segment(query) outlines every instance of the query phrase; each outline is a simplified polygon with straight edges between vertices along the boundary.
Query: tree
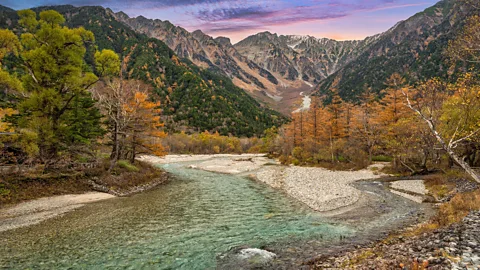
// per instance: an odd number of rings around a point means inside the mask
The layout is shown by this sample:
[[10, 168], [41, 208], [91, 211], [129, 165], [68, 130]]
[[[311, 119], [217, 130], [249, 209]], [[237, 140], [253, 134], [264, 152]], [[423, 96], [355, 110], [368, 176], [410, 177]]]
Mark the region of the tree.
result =
[[2, 63], [5, 56], [12, 54], [18, 56], [22, 49], [20, 42], [15, 34], [9, 30], [4, 29], [0, 29], [0, 91], [1, 89], [0, 97], [6, 97], [10, 92], [15, 91], [22, 91], [23, 87], [21, 81], [15, 77], [11, 75], [8, 71], [4, 70]]
[[476, 15], [469, 18], [468, 19], [466, 24], [462, 31], [457, 38], [449, 42], [449, 45], [447, 51], [447, 55], [454, 61], [463, 61], [469, 63], [480, 63], [480, 16]]
[[381, 108], [379, 111], [378, 120], [382, 122], [387, 125], [390, 123], [394, 123], [398, 121], [403, 118], [406, 113], [408, 109], [405, 105], [404, 98], [401, 90], [405, 84], [405, 80], [399, 73], [394, 73], [389, 77], [385, 83], [386, 89], [383, 91], [387, 92], [381, 101]]
[[9, 123], [4, 121], [4, 118], [10, 116], [17, 113], [18, 112], [10, 108], [8, 108], [4, 109], [0, 108], [0, 134], [3, 133], [13, 132], [13, 128], [12, 127]]
[[130, 119], [125, 110], [126, 105], [133, 95], [136, 85], [134, 81], [125, 81], [121, 79], [116, 78], [109, 80], [104, 84], [99, 85], [92, 89], [93, 96], [96, 99], [101, 110], [107, 117], [108, 130], [110, 134], [112, 143], [112, 151], [110, 156], [111, 162], [110, 169], [113, 169], [120, 157], [124, 143], [124, 139], [126, 135], [126, 128]]
[[130, 147], [130, 155], [129, 159], [133, 164], [138, 153], [152, 153], [158, 156], [162, 156], [165, 155], [165, 150], [161, 143], [160, 139], [166, 137], [166, 134], [160, 129], [164, 126], [160, 119], [161, 110], [159, 108], [161, 102], [151, 102], [147, 100], [148, 96], [147, 94], [141, 91], [136, 91], [131, 99], [125, 105], [125, 110], [128, 115], [130, 120], [127, 126], [127, 142]]
[[405, 104], [406, 102], [401, 90], [405, 84], [405, 80], [399, 73], [395, 73], [390, 76], [385, 83], [386, 89], [383, 91], [387, 93], [380, 102], [378, 110], [375, 119], [380, 124], [380, 134], [382, 142], [386, 150], [390, 152], [393, 156], [393, 166], [397, 169], [398, 161], [404, 166], [412, 170], [410, 166], [406, 165], [405, 161], [401, 157], [407, 148], [406, 142], [412, 140], [405, 140], [411, 136], [411, 132], [414, 129], [408, 129], [407, 124], [413, 124], [411, 117], [413, 113]]
[[159, 139], [164, 137], [165, 133], [160, 130], [163, 126], [160, 120], [159, 102], [150, 102], [146, 93], [150, 87], [138, 80], [124, 80], [120, 78], [108, 79], [104, 84], [99, 85], [93, 89], [93, 96], [97, 101], [102, 111], [107, 117], [108, 130], [112, 141], [112, 151], [110, 157], [111, 160], [110, 169], [113, 169], [118, 160], [122, 158], [128, 158], [133, 162], [138, 153], [153, 153], [160, 156], [165, 154], [164, 148], [160, 143]]
[[264, 133], [264, 137], [262, 138], [263, 144], [261, 150], [263, 152], [265, 152], [269, 154], [273, 154], [278, 151], [277, 150], [277, 146], [276, 142], [278, 137], [278, 130], [274, 125], [272, 128], [266, 129]]
[[365, 90], [361, 97], [361, 105], [357, 106], [355, 109], [354, 131], [356, 136], [362, 141], [363, 146], [365, 150], [368, 154], [370, 164], [372, 161], [374, 151], [379, 142], [381, 130], [378, 120], [378, 111], [379, 107], [377, 102], [376, 97], [373, 93], [371, 87], [365, 86]]
[[444, 102], [442, 109], [442, 114], [440, 118], [441, 124], [439, 128], [441, 133], [453, 142], [452, 147], [457, 149], [457, 143], [461, 149], [462, 155], [462, 159], [466, 161], [470, 166], [475, 166], [475, 162], [477, 158], [480, 147], [480, 86], [478, 82], [478, 78], [470, 72], [460, 77], [456, 83], [448, 86], [449, 91], [455, 93]]
[[97, 116], [97, 121], [83, 121], [86, 115], [91, 116], [98, 115], [97, 109], [93, 107], [87, 90], [98, 81], [98, 77], [86, 69], [84, 58], [86, 50], [84, 45], [95, 42], [93, 33], [82, 28], [70, 29], [61, 25], [66, 21], [58, 12], [50, 10], [41, 12], [38, 21], [36, 13], [30, 10], [23, 10], [18, 12], [20, 17], [19, 24], [24, 28], [25, 33], [21, 35], [21, 43], [24, 49], [20, 54], [26, 74], [22, 79], [27, 98], [19, 106], [22, 116], [20, 123], [22, 127], [38, 135], [39, 160], [48, 166], [60, 160], [62, 154], [72, 146], [89, 142], [96, 138], [100, 132], [100, 124]]
[[[430, 130], [440, 145], [454, 161], [462, 167], [475, 181], [480, 182], [480, 176], [472, 169], [470, 165], [461, 158], [455, 151], [459, 144], [473, 138], [480, 130], [478, 116], [472, 117], [473, 111], [477, 116], [478, 106], [478, 100], [470, 101], [471, 98], [478, 99], [478, 87], [471, 87], [468, 83], [468, 77], [461, 79], [454, 85], [449, 85], [437, 79], [432, 79], [416, 87], [414, 93], [404, 88], [403, 93], [407, 100], [407, 106], [417, 114], [418, 114], [423, 121], [426, 122]], [[453, 97], [448, 97], [448, 90], [452, 90], [456, 92]], [[448, 109], [453, 109], [453, 111], [448, 111]], [[442, 124], [444, 128], [442, 133]], [[455, 106], [460, 108], [454, 109]]]

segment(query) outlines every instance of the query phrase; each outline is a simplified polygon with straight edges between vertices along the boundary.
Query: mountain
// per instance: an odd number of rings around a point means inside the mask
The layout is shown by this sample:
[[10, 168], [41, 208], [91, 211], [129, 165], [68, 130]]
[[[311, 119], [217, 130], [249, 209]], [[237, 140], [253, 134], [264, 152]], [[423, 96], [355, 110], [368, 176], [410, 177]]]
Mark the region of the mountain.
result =
[[467, 12], [458, 1], [450, 0], [444, 0], [404, 21], [399, 22], [391, 29], [377, 37], [375, 41], [371, 44], [355, 59], [321, 82], [316, 88], [316, 95], [328, 95], [329, 89], [336, 79], [338, 83], [339, 94], [346, 100], [357, 101], [359, 96], [364, 90], [365, 85], [370, 87], [377, 92], [384, 88], [384, 81], [394, 73], [406, 74], [407, 83], [414, 83], [434, 77], [447, 79], [457, 72], [449, 66], [444, 52], [448, 45], [448, 41], [454, 39], [456, 34], [460, 32]]
[[320, 39], [309, 36], [289, 36], [273, 34], [269, 32], [264, 32], [248, 37], [233, 46], [242, 54], [262, 67], [290, 82], [301, 80], [309, 84], [317, 84], [327, 77], [353, 60], [360, 54], [367, 49], [370, 44], [378, 37], [376, 36], [367, 38], [361, 41], [337, 41], [325, 38]]
[[[201, 69], [187, 60], [183, 61], [162, 41], [136, 32], [119, 20], [111, 10], [98, 7], [51, 6], [32, 9], [37, 12], [52, 9], [57, 11], [65, 17], [67, 26], [72, 27], [83, 27], [93, 32], [95, 36], [98, 49], [111, 49], [122, 55], [125, 65], [125, 72], [130, 78], [141, 79], [153, 87], [152, 95], [162, 102], [163, 118], [169, 131], [218, 131], [222, 134], [231, 134], [239, 136], [250, 136], [262, 134], [265, 129], [275, 125], [280, 126], [286, 119], [275, 112], [262, 106], [241, 89], [235, 86], [229, 78], [207, 70]], [[0, 24], [5, 25], [17, 33], [21, 33], [18, 24], [18, 17], [15, 11], [0, 7]], [[85, 62], [93, 69], [93, 46], [89, 46]]]
[[219, 38], [215, 39], [205, 34], [199, 30], [191, 33], [181, 27], [176, 26], [167, 21], [155, 20], [151, 20], [141, 16], [135, 18], [131, 18], [123, 12], [118, 12], [114, 16], [136, 31], [161, 40], [167, 44], [179, 57], [188, 59], [198, 66], [230, 77], [237, 86], [249, 91], [267, 91], [270, 93], [275, 94], [278, 83], [277, 79], [269, 72], [240, 54], [235, 49], [228, 38]]

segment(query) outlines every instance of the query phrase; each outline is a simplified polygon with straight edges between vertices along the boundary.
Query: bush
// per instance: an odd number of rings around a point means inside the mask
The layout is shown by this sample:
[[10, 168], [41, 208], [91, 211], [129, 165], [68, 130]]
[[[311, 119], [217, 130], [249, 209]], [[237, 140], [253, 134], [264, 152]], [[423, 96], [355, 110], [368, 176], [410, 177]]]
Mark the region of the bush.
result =
[[372, 157], [372, 161], [377, 162], [392, 162], [393, 160], [393, 158], [388, 156], [380, 155], [376, 156], [374, 156]]
[[300, 165], [300, 161], [298, 159], [294, 158], [292, 161], [292, 163], [295, 167], [296, 166]]
[[438, 214], [435, 219], [435, 220], [439, 225], [444, 226], [461, 221], [470, 211], [475, 210], [480, 210], [480, 189], [472, 192], [466, 193], [459, 193], [454, 196], [451, 201], [440, 206]]
[[131, 172], [139, 172], [140, 170], [139, 168], [129, 162], [130, 161], [124, 160], [119, 160], [117, 163], [120, 168], [123, 168]]
[[292, 163], [291, 156], [283, 155], [279, 157], [279, 161], [282, 163], [280, 164], [287, 165]]

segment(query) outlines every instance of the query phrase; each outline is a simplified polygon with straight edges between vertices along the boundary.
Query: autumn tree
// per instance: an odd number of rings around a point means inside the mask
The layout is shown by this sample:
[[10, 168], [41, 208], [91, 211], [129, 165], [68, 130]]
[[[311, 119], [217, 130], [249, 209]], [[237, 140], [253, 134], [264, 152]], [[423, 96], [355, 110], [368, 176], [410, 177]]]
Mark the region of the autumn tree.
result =
[[147, 100], [148, 96], [145, 92], [139, 91], [135, 91], [133, 95], [125, 105], [125, 112], [129, 115], [129, 119], [126, 130], [126, 142], [129, 147], [129, 158], [131, 163], [135, 162], [136, 155], [140, 153], [153, 153], [154, 155], [161, 156], [165, 155], [165, 150], [161, 143], [160, 139], [165, 137], [167, 135], [160, 129], [164, 126], [160, 119], [161, 110], [159, 108], [161, 102], [152, 102]]
[[379, 106], [375, 95], [372, 91], [371, 87], [365, 86], [365, 92], [360, 96], [361, 104], [355, 108], [354, 131], [356, 137], [361, 141], [362, 147], [368, 155], [368, 159], [371, 164], [373, 157], [374, 151], [379, 142], [380, 138], [381, 128], [378, 121], [378, 112]]
[[13, 132], [13, 128], [10, 123], [6, 122], [5, 119], [6, 117], [11, 116], [17, 113], [18, 112], [11, 108], [6, 108], [4, 109], [0, 108], [0, 134], [2, 133], [6, 133]]
[[[437, 79], [432, 79], [416, 87], [414, 91], [410, 91], [404, 90], [403, 93], [407, 99], [407, 106], [417, 114], [428, 126], [431, 132], [445, 152], [471, 176], [475, 181], [480, 182], [480, 177], [465, 160], [460, 157], [456, 151], [459, 145], [473, 138], [477, 135], [480, 130], [478, 114], [478, 92], [479, 88], [471, 84], [469, 74], [466, 77], [462, 78], [455, 84], [449, 85]], [[450, 98], [448, 94], [450, 90], [456, 93]]]
[[263, 144], [261, 148], [261, 151], [269, 154], [273, 154], [278, 151], [277, 146], [278, 148], [277, 142], [278, 134], [278, 130], [274, 125], [273, 127], [265, 130], [263, 138], [262, 137]]
[[[160, 130], [163, 125], [160, 120], [160, 116], [159, 103], [149, 101], [147, 93], [151, 87], [140, 81], [136, 80], [126, 80], [121, 78], [110, 78], [106, 80], [92, 89], [93, 95], [102, 111], [107, 118], [107, 124], [109, 133], [111, 140], [112, 149], [110, 157], [111, 160], [110, 169], [114, 168], [118, 160], [122, 158], [128, 158], [133, 162], [138, 153], [152, 153], [158, 155], [164, 155], [164, 150], [160, 143], [159, 139], [166, 135]], [[110, 54], [111, 61], [107, 61], [110, 63], [114, 60], [119, 63], [118, 58]], [[103, 61], [96, 61], [99, 63]]]
[[[19, 90], [23, 90], [20, 80], [10, 74], [4, 68], [2, 63], [5, 56], [11, 54], [18, 56], [19, 52], [21, 51], [22, 47], [16, 35], [12, 32], [10, 30], [0, 29], [0, 88], [2, 91], [1, 96], [5, 97], [10, 89]], [[9, 123], [5, 122], [5, 118], [14, 114], [18, 112], [12, 108], [0, 108], [0, 132], [12, 132], [13, 130]]]
[[480, 16], [475, 15], [469, 18], [468, 18], [467, 22], [462, 31], [457, 37], [457, 38], [449, 42], [449, 45], [447, 51], [447, 55], [454, 61], [463, 61], [469, 63], [480, 63]]
[[0, 92], [0, 97], [5, 100], [6, 95], [13, 91], [22, 91], [23, 87], [21, 81], [17, 78], [9, 73], [3, 66], [3, 61], [4, 57], [10, 54], [18, 56], [22, 49], [22, 47], [18, 38], [14, 33], [9, 30], [4, 29], [0, 29]]

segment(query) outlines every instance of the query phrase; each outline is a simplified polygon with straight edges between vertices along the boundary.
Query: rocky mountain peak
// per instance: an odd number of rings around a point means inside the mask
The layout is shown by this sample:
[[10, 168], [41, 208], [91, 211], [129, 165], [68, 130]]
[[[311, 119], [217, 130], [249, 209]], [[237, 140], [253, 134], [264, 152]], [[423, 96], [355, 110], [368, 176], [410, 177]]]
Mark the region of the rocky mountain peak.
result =
[[220, 37], [215, 38], [215, 41], [219, 44], [226, 47], [230, 47], [233, 46], [231, 42], [230, 38], [224, 37], [222, 36], [218, 36]]

